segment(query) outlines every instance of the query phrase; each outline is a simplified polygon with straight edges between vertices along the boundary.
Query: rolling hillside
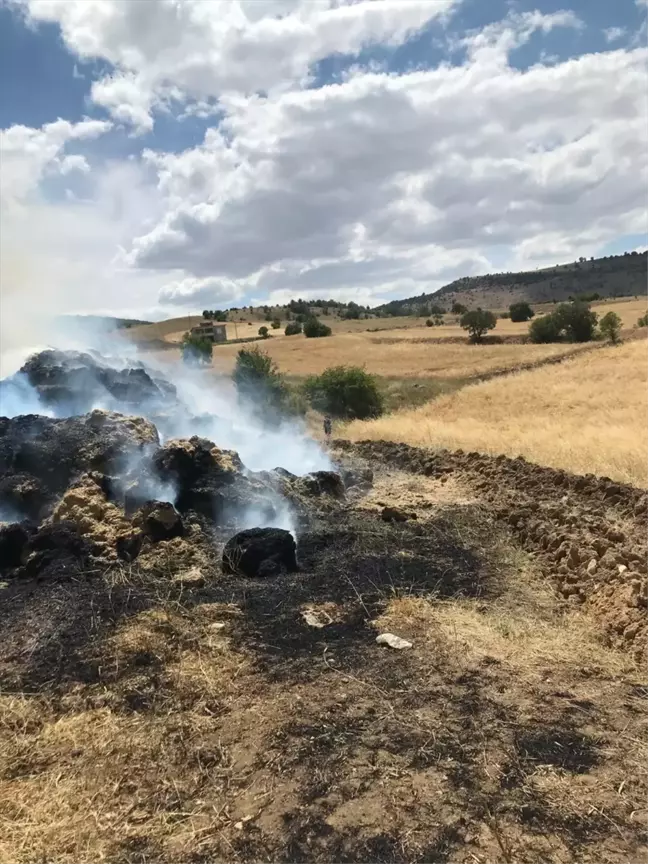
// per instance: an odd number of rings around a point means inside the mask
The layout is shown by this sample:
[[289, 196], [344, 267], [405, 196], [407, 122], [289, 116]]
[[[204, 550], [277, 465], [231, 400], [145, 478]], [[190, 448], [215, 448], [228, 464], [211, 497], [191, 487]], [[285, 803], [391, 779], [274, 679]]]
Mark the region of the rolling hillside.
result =
[[474, 277], [464, 277], [445, 286], [437, 292], [394, 301], [377, 308], [395, 315], [409, 314], [414, 306], [430, 302], [437, 303], [448, 309], [457, 301], [469, 307], [481, 306], [495, 310], [507, 308], [510, 303], [520, 300], [526, 300], [534, 304], [560, 302], [580, 294], [599, 294], [601, 298], [631, 296], [646, 293], [646, 277], [647, 253], [634, 253], [580, 261], [532, 271], [490, 274]]

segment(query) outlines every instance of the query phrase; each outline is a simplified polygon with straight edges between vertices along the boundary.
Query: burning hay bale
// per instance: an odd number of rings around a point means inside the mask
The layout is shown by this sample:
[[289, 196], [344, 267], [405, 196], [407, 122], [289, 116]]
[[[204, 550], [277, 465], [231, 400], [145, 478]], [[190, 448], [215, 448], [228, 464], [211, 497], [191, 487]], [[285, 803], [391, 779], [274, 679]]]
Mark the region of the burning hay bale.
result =
[[45, 405], [55, 408], [60, 413], [84, 414], [94, 407], [98, 400], [113, 407], [122, 409], [128, 405], [132, 410], [145, 402], [163, 404], [176, 396], [175, 388], [168, 382], [154, 378], [143, 368], [116, 368], [98, 356], [80, 352], [48, 350], [31, 356], [17, 375], [29, 382]]
[[[250, 526], [290, 526], [306, 518], [307, 511], [328, 511], [345, 497], [345, 484], [336, 472], [311, 470], [331, 465], [327, 457], [293, 428], [280, 429], [274, 444], [266, 442], [252, 422], [252, 430], [207, 413], [189, 384], [179, 389], [139, 364], [133, 367], [91, 353], [48, 351], [32, 356], [13, 378], [0, 382], [0, 396], [11, 412], [24, 406], [44, 412], [0, 418], [0, 517], [15, 524], [2, 532], [0, 548], [12, 576], [36, 575], [41, 565], [51, 577], [53, 557], [61, 555], [60, 575], [83, 571], [96, 572], [99, 561], [104, 570], [122, 561], [171, 574], [175, 565], [211, 567], [211, 547], [238, 529]], [[295, 543], [290, 533], [279, 528], [260, 527], [233, 537], [224, 558], [226, 569], [251, 575], [266, 575], [296, 568]], [[313, 473], [300, 476], [284, 469], [248, 471], [236, 451], [217, 446], [208, 436], [176, 437], [186, 431], [224, 431], [225, 441], [241, 440], [258, 467], [266, 456], [276, 458], [278, 445], [290, 449], [291, 459]], [[130, 411], [134, 406], [146, 416], [134, 416], [94, 407], [98, 404]], [[171, 435], [162, 444], [153, 417], [163, 417], [162, 436]]]
[[159, 443], [156, 428], [142, 417], [131, 417], [98, 410], [84, 416], [57, 419], [36, 415], [26, 415], [13, 418], [0, 418], [0, 509], [7, 508], [37, 520], [44, 518], [53, 507], [58, 497], [85, 472], [96, 471], [103, 473], [119, 472], [121, 463], [144, 452], [146, 448]]
[[279, 528], [254, 528], [239, 532], [226, 543], [223, 553], [222, 563], [224, 573], [239, 574], [251, 577], [262, 577], [275, 576], [282, 572], [295, 572], [297, 568], [295, 540], [290, 532]]

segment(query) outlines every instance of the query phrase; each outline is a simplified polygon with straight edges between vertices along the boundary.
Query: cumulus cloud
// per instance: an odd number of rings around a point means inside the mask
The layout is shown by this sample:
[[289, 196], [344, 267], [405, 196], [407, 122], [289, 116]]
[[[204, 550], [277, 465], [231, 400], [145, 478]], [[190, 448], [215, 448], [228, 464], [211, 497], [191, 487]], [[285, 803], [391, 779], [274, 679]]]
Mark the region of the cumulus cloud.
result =
[[58, 165], [62, 173], [81, 166], [79, 161], [69, 161], [70, 157], [59, 159], [68, 143], [96, 138], [105, 133], [111, 128], [111, 122], [86, 119], [75, 124], [61, 119], [37, 129], [20, 125], [15, 125], [0, 131], [0, 151], [2, 162], [2, 179], [1, 192], [4, 205], [11, 199], [20, 198], [37, 187], [44, 171], [49, 167]]
[[[89, 97], [129, 133], [156, 132], [156, 110], [164, 106], [168, 117], [198, 116], [210, 122], [202, 143], [174, 153], [161, 146], [108, 162], [92, 158], [92, 140], [115, 126], [100, 120], [60, 121], [35, 129], [17, 125], [3, 132], [3, 203], [11, 202], [11, 220], [3, 219], [3, 247], [15, 249], [13, 273], [29, 271], [29, 284], [47, 283], [63, 296], [66, 308], [131, 310], [137, 315], [229, 305], [242, 299], [281, 302], [293, 296], [351, 299], [366, 303], [433, 290], [458, 277], [496, 269], [539, 266], [597, 252], [612, 239], [645, 231], [645, 190], [648, 179], [648, 119], [644, 94], [648, 51], [641, 46], [515, 66], [511, 56], [536, 36], [547, 58], [553, 45], [542, 41], [557, 28], [582, 28], [582, 21], [570, 11], [514, 13], [479, 30], [447, 34], [451, 54], [435, 67], [399, 73], [359, 57], [339, 82], [319, 86], [311, 78], [314, 63], [338, 51], [356, 54], [366, 45], [401, 44], [428, 24], [453, 12], [459, 0], [359, 0], [263, 0], [127, 3], [114, 0], [20, 0], [29, 20], [59, 23], [66, 45], [79, 59], [100, 58], [114, 66], [110, 74], [93, 83]], [[54, 174], [60, 186], [72, 174], [85, 200], [50, 200], [38, 183]], [[35, 254], [32, 237], [42, 238]]]
[[349, 295], [363, 282], [380, 295], [402, 288], [404, 274], [411, 289], [428, 290], [436, 275], [421, 264], [448, 250], [462, 250], [465, 257], [487, 263], [489, 247], [521, 247], [533, 261], [544, 244], [553, 251], [588, 248], [617, 236], [645, 229], [645, 191], [648, 174], [645, 81], [648, 52], [644, 49], [587, 55], [550, 66], [536, 65], [522, 72], [508, 64], [508, 53], [537, 31], [580, 24], [570, 12], [546, 16], [535, 13], [515, 16], [465, 40], [470, 52], [466, 63], [402, 75], [358, 74], [340, 84], [262, 97], [224, 99], [225, 118], [202, 145], [178, 154], [147, 154], [150, 165], [156, 167], [168, 210], [152, 230], [135, 239], [131, 261], [138, 266], [162, 270], [179, 267], [196, 278], [254, 279], [257, 288], [306, 290], [308, 280], [324, 293], [326, 285], [345, 286]]
[[117, 120], [132, 123], [138, 132], [152, 129], [152, 106], [165, 101], [170, 84], [178, 96], [199, 99], [228, 92], [250, 93], [284, 88], [306, 79], [312, 64], [332, 54], [354, 54], [370, 43], [397, 45], [431, 21], [445, 17], [459, 0], [360, 0], [351, 4], [305, 0], [298, 2], [218, 0], [207, 3], [202, 0], [159, 0], [155, 2], [124, 2], [120, 0], [21, 0], [28, 19], [58, 23], [68, 48], [82, 58], [100, 58], [111, 63], [117, 71], [94, 84], [91, 98], [109, 110]]

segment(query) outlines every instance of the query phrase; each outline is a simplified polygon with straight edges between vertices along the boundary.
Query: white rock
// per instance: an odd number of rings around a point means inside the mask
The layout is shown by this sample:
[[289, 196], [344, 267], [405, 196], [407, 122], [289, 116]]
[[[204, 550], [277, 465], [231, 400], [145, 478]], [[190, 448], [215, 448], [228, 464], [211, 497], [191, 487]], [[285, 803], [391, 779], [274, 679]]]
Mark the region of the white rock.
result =
[[621, 574], [625, 573], [628, 569], [629, 568], [625, 565], [621, 564], [619, 565], [618, 566], [618, 570], [619, 574]]
[[382, 633], [376, 639], [377, 644], [383, 644], [396, 649], [404, 649], [413, 647], [412, 643], [397, 636], [391, 633]]
[[333, 620], [329, 614], [324, 610], [319, 610], [310, 608], [306, 608], [300, 612], [304, 620], [307, 625], [316, 628], [322, 628], [332, 623]]
[[591, 575], [595, 573], [597, 568], [597, 563], [598, 563], [596, 559], [592, 558], [589, 562], [587, 566], [587, 573]]

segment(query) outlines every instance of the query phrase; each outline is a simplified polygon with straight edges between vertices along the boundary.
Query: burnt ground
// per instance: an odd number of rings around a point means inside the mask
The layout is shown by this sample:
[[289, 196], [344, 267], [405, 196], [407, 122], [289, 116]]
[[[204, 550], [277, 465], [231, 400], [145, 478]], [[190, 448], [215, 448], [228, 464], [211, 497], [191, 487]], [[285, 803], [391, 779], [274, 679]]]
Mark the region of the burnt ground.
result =
[[[0, 861], [144, 861], [623, 862], [646, 859], [646, 679], [637, 662], [644, 618], [643, 492], [592, 478], [575, 478], [515, 460], [493, 460], [469, 454], [430, 454], [396, 445], [372, 444], [344, 449], [346, 458], [369, 459], [378, 467], [374, 490], [318, 512], [298, 540], [299, 572], [258, 580], [224, 575], [219, 562], [224, 536], [193, 535], [156, 544], [155, 553], [59, 581], [10, 580], [0, 592]], [[413, 642], [413, 648], [398, 651], [375, 643], [376, 635], [387, 630]], [[383, 522], [381, 509], [392, 504], [418, 516], [401, 523]]]

